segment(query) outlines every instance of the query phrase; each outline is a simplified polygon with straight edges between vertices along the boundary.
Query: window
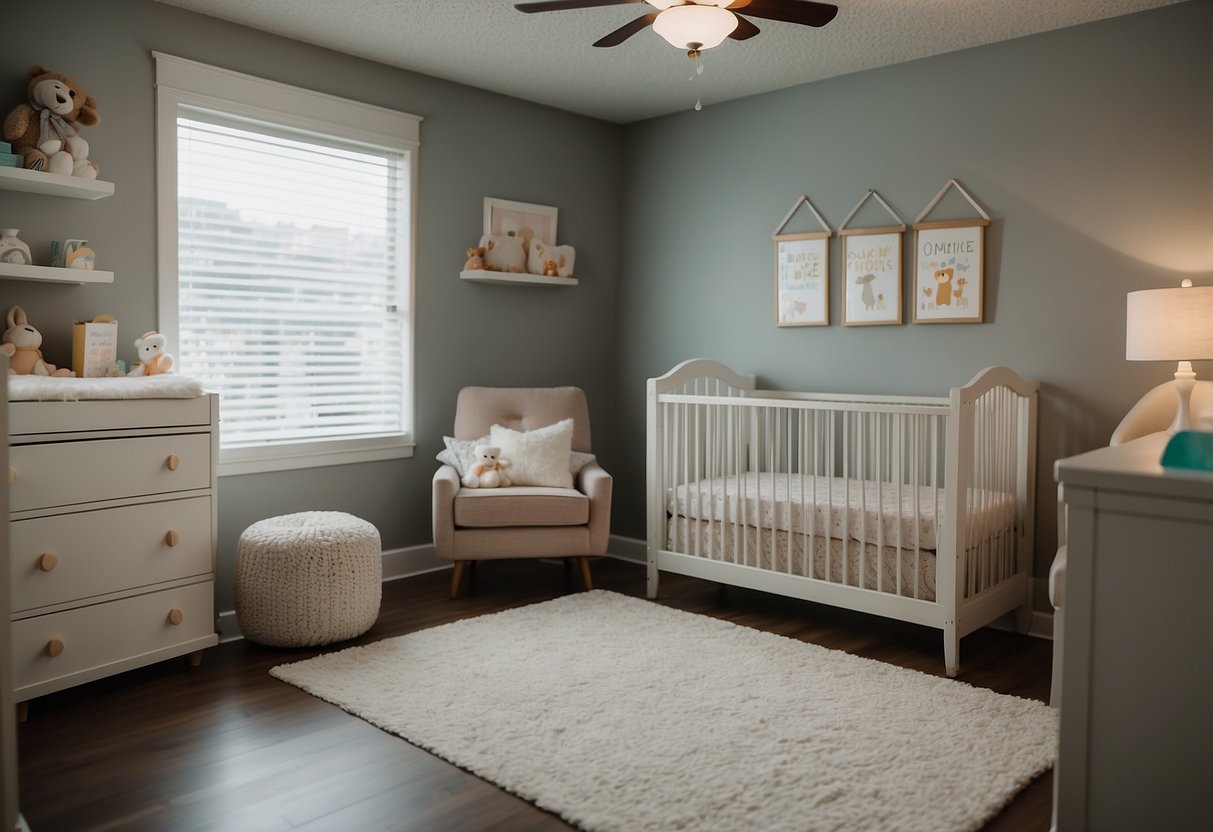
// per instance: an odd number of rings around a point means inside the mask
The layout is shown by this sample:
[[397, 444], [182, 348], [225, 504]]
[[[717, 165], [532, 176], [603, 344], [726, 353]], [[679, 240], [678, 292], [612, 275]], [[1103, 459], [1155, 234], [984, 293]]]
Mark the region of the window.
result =
[[220, 475], [401, 457], [411, 455], [412, 238], [419, 118], [222, 70], [157, 53], [157, 123], [160, 230], [160, 329], [171, 339], [179, 371], [198, 378], [221, 394]]

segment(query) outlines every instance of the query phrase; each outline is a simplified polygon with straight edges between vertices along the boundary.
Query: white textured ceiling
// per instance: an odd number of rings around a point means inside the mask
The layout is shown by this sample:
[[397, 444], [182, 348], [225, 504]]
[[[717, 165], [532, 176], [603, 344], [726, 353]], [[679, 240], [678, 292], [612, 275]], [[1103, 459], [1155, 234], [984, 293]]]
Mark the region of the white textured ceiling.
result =
[[705, 105], [830, 77], [1171, 4], [1180, 0], [835, 0], [840, 12], [831, 23], [820, 29], [754, 18], [762, 33], [742, 43], [729, 40], [705, 53], [705, 72], [696, 85], [689, 82], [690, 62], [649, 28], [614, 48], [592, 48], [592, 42], [652, 8], [642, 5], [626, 5], [526, 15], [513, 9], [513, 0], [159, 0], [169, 4], [365, 58], [567, 110], [623, 123], [691, 108], [699, 85]]

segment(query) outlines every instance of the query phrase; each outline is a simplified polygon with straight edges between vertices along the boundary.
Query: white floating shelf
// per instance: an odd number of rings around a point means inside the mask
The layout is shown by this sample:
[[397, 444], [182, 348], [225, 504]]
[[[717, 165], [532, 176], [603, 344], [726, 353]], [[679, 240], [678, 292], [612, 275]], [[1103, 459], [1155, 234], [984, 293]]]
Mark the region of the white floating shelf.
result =
[[460, 279], [477, 282], [563, 286], [576, 286], [579, 282], [577, 278], [567, 277], [555, 277], [522, 273], [499, 272], [486, 270], [473, 270], [460, 272]]
[[114, 183], [12, 167], [0, 167], [0, 189], [19, 191], [56, 196], [93, 200], [104, 198], [114, 194]]
[[114, 273], [110, 271], [88, 270], [14, 264], [0, 262], [0, 278], [30, 281], [77, 284], [112, 283], [114, 279]]

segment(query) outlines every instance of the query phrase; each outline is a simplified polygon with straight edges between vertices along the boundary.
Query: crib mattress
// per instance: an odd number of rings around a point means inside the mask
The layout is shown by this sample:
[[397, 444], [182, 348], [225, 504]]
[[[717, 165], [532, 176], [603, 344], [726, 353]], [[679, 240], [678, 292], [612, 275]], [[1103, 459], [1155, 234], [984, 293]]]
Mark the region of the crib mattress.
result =
[[[908, 549], [937, 549], [939, 530], [945, 521], [944, 491], [931, 486], [908, 486], [879, 481], [765, 472], [747, 472], [679, 485], [667, 491], [667, 513], [677, 516], [813, 535]], [[1013, 525], [1015, 504], [1014, 495], [982, 489], [968, 490], [968, 516], [971, 527], [984, 530], [985, 536], [999, 534]]]
[[[892, 593], [933, 602], [936, 596], [935, 552], [926, 550], [915, 550], [792, 533], [782, 530], [713, 522], [678, 517], [672, 518], [667, 531], [667, 548], [671, 551], [782, 573], [786, 573]], [[812, 551], [812, 571], [807, 570], [806, 550]], [[898, 561], [901, 566], [900, 586], [898, 582]]]

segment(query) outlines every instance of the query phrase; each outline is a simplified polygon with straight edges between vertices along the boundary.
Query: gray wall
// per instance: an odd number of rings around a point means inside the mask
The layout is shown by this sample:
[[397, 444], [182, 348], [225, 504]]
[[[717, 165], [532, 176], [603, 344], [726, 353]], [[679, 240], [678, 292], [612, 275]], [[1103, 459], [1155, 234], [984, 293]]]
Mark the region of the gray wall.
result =
[[[430, 542], [430, 482], [443, 432], [450, 432], [457, 389], [468, 384], [515, 386], [574, 384], [587, 390], [599, 456], [610, 461], [610, 406], [614, 373], [622, 128], [616, 126], [323, 50], [145, 0], [77, 1], [58, 3], [55, 14], [71, 25], [50, 25], [45, 7], [6, 8], [5, 30], [20, 35], [8, 38], [0, 55], [0, 98], [6, 111], [24, 99], [24, 70], [35, 63], [75, 76], [98, 100], [102, 124], [82, 130], [116, 195], [95, 203], [0, 191], [0, 225], [18, 227], [40, 263], [47, 263], [53, 237], [85, 237], [97, 251], [99, 267], [116, 272], [113, 285], [81, 287], [0, 281], [0, 308], [21, 304], [45, 337], [44, 352], [53, 363], [69, 364], [71, 320], [109, 311], [118, 317], [124, 359], [133, 360], [133, 338], [156, 326], [156, 208], [154, 190], [154, 50], [423, 116], [416, 280], [416, 455], [414, 459], [222, 478], [219, 502], [219, 607], [232, 608], [231, 578], [236, 539], [247, 524], [271, 515], [309, 509], [347, 510], [376, 524], [387, 549]], [[576, 245], [580, 285], [574, 289], [480, 285], [457, 280], [466, 248], [479, 238], [485, 195], [559, 206], [560, 241]]]
[[[848, 392], [942, 394], [987, 365], [1004, 364], [1042, 383], [1039, 437], [1037, 575], [1047, 574], [1055, 539], [1053, 460], [1104, 444], [1119, 419], [1143, 392], [1168, 378], [1174, 367], [1124, 361], [1125, 292], [1174, 285], [1187, 273], [1207, 283], [1213, 267], [1213, 139], [1211, 90], [1213, 10], [1208, 2], [1196, 2], [861, 73], [633, 125], [627, 129], [617, 389], [618, 448], [639, 448], [644, 440], [644, 380], [687, 358], [706, 355], [758, 376], [766, 386]], [[910, 222], [951, 176], [961, 181], [995, 218], [988, 235], [986, 323], [842, 328], [837, 247], [833, 245], [830, 328], [776, 329], [772, 323], [772, 230], [799, 195], [806, 192], [834, 228], [869, 187], [876, 189]], [[616, 532], [643, 537], [643, 456], [632, 452], [616, 460]], [[967, 216], [952, 199], [932, 219]], [[879, 213], [865, 213], [853, 225], [885, 224]], [[1213, 377], [1213, 361], [1195, 367], [1202, 378]], [[912, 262], [907, 234], [905, 267]]]

